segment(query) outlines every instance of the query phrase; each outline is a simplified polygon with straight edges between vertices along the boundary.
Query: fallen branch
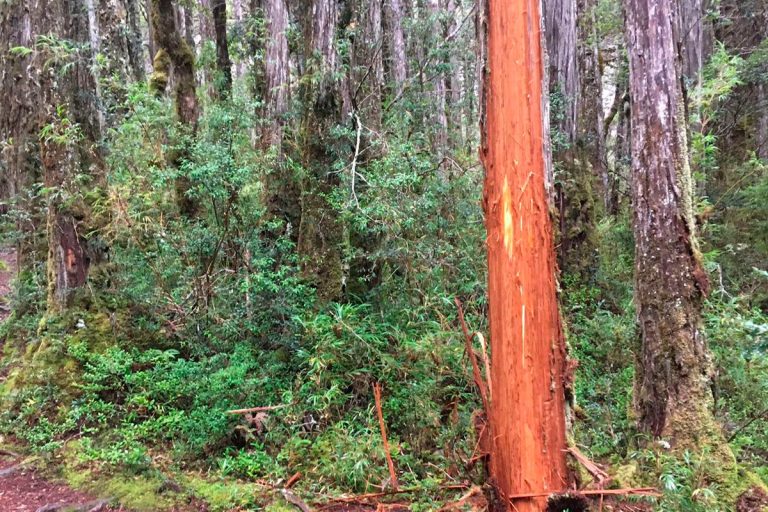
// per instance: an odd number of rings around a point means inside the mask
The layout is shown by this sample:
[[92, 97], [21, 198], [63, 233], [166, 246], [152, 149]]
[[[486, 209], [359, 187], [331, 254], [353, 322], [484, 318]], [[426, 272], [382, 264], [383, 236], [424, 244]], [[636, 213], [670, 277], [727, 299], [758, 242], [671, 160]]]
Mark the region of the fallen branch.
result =
[[[424, 493], [425, 489], [421, 487], [412, 487], [408, 488], [403, 488], [396, 490], [377, 492], [345, 497], [328, 497], [328, 503], [364, 503], [368, 500], [403, 494], [416, 493]], [[440, 486], [440, 490], [449, 490], [466, 489], [470, 486], [467, 484], [452, 484]], [[320, 510], [321, 510], [326, 507], [321, 507]]]
[[300, 472], [296, 472], [293, 476], [292, 475], [286, 483], [285, 486], [286, 489], [289, 489], [295, 485], [302, 477], [302, 473]]
[[464, 316], [463, 308], [461, 302], [458, 297], [454, 299], [458, 310], [458, 314], [460, 322], [465, 339], [465, 343], [467, 354], [471, 361], [474, 381], [479, 390], [484, 411], [488, 415], [490, 411], [490, 407], [488, 397], [488, 388], [482, 377], [475, 353], [472, 344], [472, 338], [467, 327]]
[[606, 481], [609, 480], [609, 475], [582, 453], [575, 447], [569, 447], [566, 451], [572, 455], [597, 481], [600, 486]]
[[287, 489], [282, 489], [281, 493], [284, 499], [299, 509], [303, 512], [312, 512], [312, 509], [302, 500], [292, 492]]
[[280, 404], [282, 405], [266, 406], [254, 407], [250, 408], [230, 410], [226, 411], [226, 414], [244, 414], [256, 412], [261, 412], [274, 410], [284, 408], [289, 406], [289, 404]]
[[398, 489], [398, 483], [393, 461], [391, 457], [383, 414], [381, 402], [381, 387], [378, 382], [374, 384], [374, 394], [375, 402], [381, 433], [386, 458], [390, 475], [392, 490], [397, 491]]
[[558, 495], [566, 495], [569, 493], [574, 493], [586, 496], [624, 495], [629, 495], [653, 497], [661, 497], [662, 495], [657, 489], [650, 487], [642, 488], [607, 489], [587, 490], [576, 490], [552, 492], [526, 493], [506, 496], [507, 501], [537, 498]]

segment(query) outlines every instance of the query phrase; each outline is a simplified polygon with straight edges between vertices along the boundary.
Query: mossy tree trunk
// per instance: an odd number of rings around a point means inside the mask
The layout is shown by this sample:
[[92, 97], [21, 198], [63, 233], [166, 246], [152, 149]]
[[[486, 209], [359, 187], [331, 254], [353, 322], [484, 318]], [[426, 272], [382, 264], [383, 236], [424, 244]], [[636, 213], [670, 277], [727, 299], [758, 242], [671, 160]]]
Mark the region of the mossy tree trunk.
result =
[[56, 0], [49, 5], [54, 20], [54, 24], [43, 23], [32, 28], [42, 34], [51, 31], [82, 49], [67, 57], [69, 62], [44, 66], [41, 76], [41, 93], [43, 108], [41, 115], [40, 147], [45, 186], [48, 191], [47, 204], [48, 276], [48, 310], [53, 313], [60, 312], [71, 304], [78, 291], [86, 284], [90, 267], [98, 255], [98, 244], [95, 239], [98, 228], [90, 202], [104, 185], [103, 163], [99, 146], [101, 125], [96, 80], [92, 70], [95, 61], [93, 52], [88, 46], [93, 30], [86, 6], [81, 0]]
[[336, 35], [339, 13], [337, 0], [311, 0], [307, 6], [305, 24], [307, 46], [305, 50], [306, 62], [301, 94], [303, 109], [300, 130], [301, 161], [306, 175], [300, 180], [301, 200], [301, 218], [299, 228], [297, 249], [303, 261], [303, 270], [308, 279], [314, 283], [320, 302], [337, 300], [341, 297], [345, 275], [343, 265], [342, 247], [344, 236], [344, 229], [335, 208], [330, 202], [330, 195], [340, 182], [333, 168], [335, 157], [333, 153], [332, 128], [340, 122], [342, 109], [341, 85], [338, 80], [339, 61], [336, 45]]
[[725, 444], [712, 415], [711, 364], [702, 323], [701, 307], [709, 287], [696, 240], [693, 212], [693, 185], [688, 159], [684, 98], [681, 82], [681, 60], [674, 36], [678, 13], [674, 0], [626, 0], [626, 32], [629, 58], [632, 136], [632, 167], [631, 186], [635, 243], [635, 299], [641, 344], [637, 365], [635, 389], [635, 405], [640, 429], [656, 437], [663, 437], [679, 447], [701, 448], [703, 443]]
[[[152, 0], [150, 17], [156, 45], [158, 49], [153, 62], [155, 68], [151, 81], [152, 86], [158, 94], [164, 92], [172, 74], [175, 86], [174, 97], [177, 119], [186, 130], [189, 137], [194, 137], [197, 130], [199, 111], [198, 100], [196, 94], [195, 69], [195, 55], [177, 28], [175, 9], [172, 0]], [[192, 185], [191, 180], [180, 169], [182, 163], [189, 155], [188, 147], [174, 151], [170, 163], [179, 171], [175, 183], [177, 203], [181, 214], [191, 219], [198, 214], [199, 206], [194, 198], [190, 196]]]
[[215, 32], [216, 54], [217, 76], [215, 81], [216, 89], [220, 97], [225, 98], [230, 96], [232, 85], [232, 65], [228, 48], [226, 0], [213, 0], [212, 11]]
[[[524, 512], [540, 512], [546, 509], [546, 494], [568, 489], [569, 475], [565, 458], [566, 440], [565, 412], [566, 394], [564, 379], [565, 349], [556, 294], [554, 243], [548, 204], [544, 111], [542, 99], [545, 82], [542, 57], [539, 2], [535, 0], [487, 0], [487, 65], [484, 81], [484, 113], [482, 157], [486, 173], [484, 197], [487, 237], [491, 348], [490, 467], [492, 480], [498, 492], [500, 509]], [[532, 498], [511, 498], [517, 494], [545, 494]]]

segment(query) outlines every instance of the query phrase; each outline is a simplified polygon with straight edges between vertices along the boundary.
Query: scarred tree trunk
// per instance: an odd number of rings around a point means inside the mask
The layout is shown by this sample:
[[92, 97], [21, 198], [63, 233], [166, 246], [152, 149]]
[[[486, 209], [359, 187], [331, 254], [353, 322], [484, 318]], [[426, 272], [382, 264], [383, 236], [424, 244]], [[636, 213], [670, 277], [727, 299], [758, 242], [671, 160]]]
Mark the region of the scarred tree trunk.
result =
[[[93, 215], [82, 186], [99, 188], [104, 180], [101, 156], [97, 145], [101, 127], [96, 81], [92, 71], [95, 60], [93, 50], [85, 44], [68, 68], [57, 69], [55, 65], [44, 70], [41, 75], [41, 96], [43, 107], [39, 121], [45, 127], [40, 136], [41, 161], [44, 173], [45, 187], [56, 192], [48, 196], [47, 221], [48, 255], [47, 264], [48, 292], [48, 311], [56, 313], [69, 306], [76, 293], [86, 282], [94, 253], [88, 250], [88, 240], [95, 228]], [[49, 7], [56, 22], [51, 28], [45, 23], [32, 28], [43, 35], [49, 30], [79, 46], [90, 41], [95, 30], [92, 25], [95, 21], [86, 4], [78, 0], [56, 0]], [[73, 123], [79, 128], [72, 131]]]
[[[177, 29], [173, 0], [152, 0], [151, 20], [158, 50], [154, 58], [154, 72], [151, 80], [155, 91], [159, 93], [164, 92], [169, 80], [169, 74], [173, 74], [175, 86], [174, 96], [177, 119], [192, 135], [196, 134], [199, 113], [195, 77], [195, 55]], [[197, 214], [198, 206], [195, 200], [188, 195], [191, 185], [189, 178], [182, 174], [175, 180], [177, 203], [182, 214], [188, 217], [193, 217]], [[171, 164], [178, 169], [187, 156], [188, 150], [182, 149], [172, 153]]]
[[544, 76], [542, 67], [539, 2], [535, 0], [487, 0], [488, 35], [482, 158], [486, 171], [484, 206], [486, 216], [489, 275], [489, 312], [492, 349], [490, 426], [492, 443], [490, 457], [491, 475], [504, 509], [523, 512], [544, 511], [547, 497], [506, 500], [510, 496], [531, 493], [552, 493], [566, 489], [569, 476], [564, 453], [566, 448], [564, 367], [565, 349], [556, 295], [554, 246], [545, 184], [546, 176], [542, 98]]
[[720, 433], [711, 414], [710, 359], [702, 327], [701, 306], [708, 289], [708, 282], [696, 241], [693, 213], [693, 187], [688, 158], [680, 59], [674, 36], [678, 13], [672, 0], [626, 0], [626, 32], [629, 57], [632, 136], [632, 175], [633, 227], [635, 238], [635, 300], [641, 343], [635, 386], [635, 403], [640, 429], [656, 437], [663, 437], [679, 446], [696, 447], [699, 442], [713, 443]]
[[384, 11], [388, 28], [388, 41], [386, 42], [389, 53], [389, 67], [391, 75], [389, 80], [392, 82], [395, 96], [400, 96], [403, 92], [403, 88], [408, 76], [407, 71], [406, 46], [405, 37], [402, 22], [404, 18], [404, 11], [403, 0], [385, 0], [385, 7]]
[[216, 61], [217, 67], [216, 88], [219, 95], [223, 98], [228, 97], [231, 91], [232, 85], [232, 79], [231, 62], [228, 49], [227, 28], [226, 0], [213, 0], [212, 12], [215, 32], [216, 52]]

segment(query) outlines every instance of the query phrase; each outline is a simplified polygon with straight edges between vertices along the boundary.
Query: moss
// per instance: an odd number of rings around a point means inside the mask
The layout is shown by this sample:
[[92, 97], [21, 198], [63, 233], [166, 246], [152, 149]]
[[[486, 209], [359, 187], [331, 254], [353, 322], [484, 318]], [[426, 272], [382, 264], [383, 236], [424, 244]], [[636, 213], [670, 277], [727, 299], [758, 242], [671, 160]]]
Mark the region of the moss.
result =
[[161, 48], [157, 52], [153, 60], [153, 72], [150, 76], [149, 85], [149, 90], [157, 96], [160, 96], [164, 94], [167, 88], [169, 81], [171, 62], [170, 58], [167, 52]]

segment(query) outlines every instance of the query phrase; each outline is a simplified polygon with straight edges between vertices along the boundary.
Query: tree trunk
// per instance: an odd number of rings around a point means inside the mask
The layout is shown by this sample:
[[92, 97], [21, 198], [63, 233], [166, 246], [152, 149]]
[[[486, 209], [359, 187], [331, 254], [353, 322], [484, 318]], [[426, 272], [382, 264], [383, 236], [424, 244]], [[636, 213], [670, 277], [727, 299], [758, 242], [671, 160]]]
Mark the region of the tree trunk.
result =
[[360, 29], [355, 37], [354, 46], [352, 105], [364, 124], [374, 132], [378, 133], [381, 129], [382, 115], [382, 92], [381, 88], [384, 81], [383, 63], [381, 49], [383, 44], [382, 35], [382, 10], [381, 0], [358, 0], [356, 12], [357, 24]]
[[549, 89], [551, 94], [557, 94], [561, 96], [562, 112], [557, 112], [558, 118], [557, 127], [570, 146], [576, 141], [578, 104], [579, 100], [579, 70], [577, 64], [577, 9], [576, 0], [544, 0], [545, 23], [549, 70]]
[[[89, 48], [66, 69], [48, 69], [42, 72], [41, 87], [44, 108], [40, 122], [50, 129], [40, 134], [41, 161], [44, 171], [44, 185], [56, 193], [49, 195], [47, 216], [48, 254], [47, 274], [48, 280], [48, 311], [56, 313], [70, 305], [77, 291], [86, 283], [93, 253], [89, 252], [87, 236], [95, 230], [93, 214], [83, 191], [84, 184], [94, 188], [100, 187], [104, 180], [101, 156], [97, 145], [101, 131], [96, 78], [92, 73], [95, 57], [94, 51], [87, 45], [92, 39], [94, 17], [87, 4], [78, 0], [59, 0], [49, 7], [53, 11], [57, 24], [52, 31], [61, 37], [76, 44], [84, 44]], [[38, 33], [48, 33], [49, 27], [37, 26]], [[70, 130], [73, 122], [79, 127], [77, 131]]]
[[[157, 90], [164, 90], [168, 80], [169, 64], [174, 77], [175, 85], [174, 97], [177, 117], [179, 121], [192, 135], [196, 134], [199, 113], [195, 77], [195, 55], [177, 29], [175, 13], [172, 0], [152, 0], [151, 20], [158, 50], [154, 60], [155, 68], [152, 80]], [[176, 189], [177, 203], [182, 214], [188, 217], [195, 217], [199, 208], [196, 201], [188, 195], [191, 185], [189, 178], [183, 175], [176, 179]], [[182, 149], [174, 152], [170, 163], [178, 169], [188, 155], [188, 150]]]
[[564, 370], [565, 350], [556, 294], [554, 249], [547, 194], [542, 97], [543, 81], [539, 3], [535, 0], [487, 0], [488, 33], [482, 158], [486, 171], [484, 206], [486, 216], [489, 275], [489, 314], [492, 349], [490, 426], [492, 443], [490, 458], [491, 474], [505, 510], [540, 512], [546, 508], [546, 497], [505, 501], [505, 497], [528, 493], [554, 493], [567, 488], [569, 473], [566, 465], [565, 398]]
[[263, 141], [267, 147], [272, 146], [276, 148], [278, 154], [281, 154], [282, 136], [284, 118], [288, 108], [289, 94], [289, 60], [288, 43], [286, 34], [289, 18], [285, 0], [262, 0], [262, 7], [266, 18], [267, 32], [267, 37], [265, 67], [265, 89], [266, 117], [268, 121], [263, 133]]
[[388, 28], [388, 38], [387, 47], [389, 51], [389, 68], [391, 73], [390, 80], [392, 83], [395, 96], [400, 96], [403, 92], [403, 88], [408, 77], [407, 68], [406, 47], [404, 31], [402, 24], [404, 16], [403, 0], [385, 0], [386, 3], [384, 11]]
[[303, 261], [303, 272], [315, 285], [320, 302], [334, 301], [341, 297], [344, 279], [344, 272], [342, 255], [343, 227], [334, 208], [329, 202], [329, 195], [338, 184], [338, 175], [329, 172], [335, 160], [331, 150], [331, 130], [341, 120], [342, 102], [341, 88], [337, 77], [339, 64], [335, 41], [339, 13], [337, 0], [311, 0], [305, 21], [307, 47], [305, 53], [307, 57], [305, 74], [301, 91], [303, 108], [300, 135], [301, 158], [306, 174], [301, 183], [301, 218], [298, 237], [297, 250]]
[[140, 22], [138, 0], [124, 0], [127, 17], [127, 23], [128, 53], [129, 63], [133, 78], [135, 82], [143, 82], [145, 79], [145, 65]]
[[[445, 153], [448, 147], [448, 119], [446, 109], [446, 81], [445, 73], [441, 71], [443, 67], [441, 62], [436, 61], [429, 72], [431, 81], [431, 103], [432, 109], [429, 118], [429, 124], [433, 132], [432, 146], [436, 157], [442, 162]], [[428, 53], [435, 45], [443, 44], [444, 34], [444, 28], [440, 18], [443, 11], [440, 0], [427, 0], [430, 28], [424, 44], [429, 45], [424, 49]], [[441, 165], [441, 170], [446, 166]]]
[[674, 37], [678, 14], [672, 0], [626, 0], [626, 30], [629, 59], [632, 136], [632, 165], [631, 188], [634, 212], [633, 227], [635, 238], [635, 300], [641, 343], [635, 386], [635, 405], [640, 429], [656, 437], [663, 437], [678, 446], [694, 448], [718, 439], [719, 432], [711, 413], [712, 397], [709, 384], [711, 365], [702, 324], [701, 307], [709, 286], [695, 237], [693, 210], [693, 185], [688, 160], [684, 100], [681, 82], [681, 63]]
[[213, 0], [213, 4], [212, 11], [215, 31], [216, 51], [216, 59], [218, 76], [216, 78], [216, 87], [220, 96], [227, 99], [231, 91], [232, 85], [232, 79], [231, 62], [228, 49], [227, 26], [226, 0]]

